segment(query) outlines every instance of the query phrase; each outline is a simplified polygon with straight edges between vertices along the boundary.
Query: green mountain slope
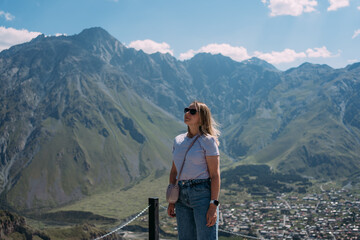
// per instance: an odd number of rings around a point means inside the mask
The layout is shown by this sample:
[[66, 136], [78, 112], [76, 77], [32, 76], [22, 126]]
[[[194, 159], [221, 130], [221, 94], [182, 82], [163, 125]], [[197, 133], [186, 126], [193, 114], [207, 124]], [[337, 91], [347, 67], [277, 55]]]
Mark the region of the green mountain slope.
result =
[[[2, 97], [7, 108], [2, 108], [2, 135], [4, 139], [2, 161], [3, 187], [7, 186], [6, 197], [11, 206], [19, 210], [48, 208], [67, 203], [101, 191], [107, 191], [115, 187], [124, 187], [147, 176], [156, 170], [168, 169], [171, 165], [171, 139], [185, 127], [168, 113], [139, 95], [127, 82], [131, 80], [127, 75], [110, 64], [107, 55], [111, 48], [112, 54], [123, 47], [102, 29], [93, 29], [94, 45], [89, 45], [81, 40], [87, 38], [88, 30], [79, 35], [64, 39], [58, 38], [50, 39], [39, 37], [26, 45], [27, 52], [18, 46], [3, 53], [2, 76], [13, 75], [2, 79], [2, 83], [7, 84], [15, 90], [9, 94], [6, 91]], [[44, 44], [38, 48], [39, 42]], [[29, 65], [23, 64], [29, 61]], [[27, 73], [22, 75], [23, 70]]]
[[[349, 72], [345, 69], [341, 70], [334, 70], [326, 66], [320, 66], [305, 64], [296, 69], [285, 72], [283, 82], [273, 89], [266, 100], [266, 105], [257, 109], [257, 112], [248, 126], [249, 132], [244, 133], [241, 142], [250, 146], [254, 146], [254, 137], [262, 142], [262, 146], [257, 145], [258, 149], [249, 148], [254, 151], [246, 157], [245, 161], [250, 162], [268, 163], [280, 171], [294, 171], [309, 177], [338, 179], [359, 172], [360, 163], [357, 158], [360, 154], [359, 142], [359, 129], [355, 121], [346, 121], [346, 113], [357, 119], [359, 108], [350, 110], [348, 106], [354, 107], [354, 95], [359, 87], [359, 76], [354, 72]], [[343, 86], [348, 87], [344, 92]], [[253, 129], [259, 129], [258, 133]], [[344, 82], [348, 79], [349, 83]]]
[[143, 180], [166, 179], [171, 162], [172, 137], [186, 129], [181, 120], [183, 116], [182, 109], [195, 99], [206, 102], [211, 108], [215, 118], [221, 124], [222, 132], [220, 149], [227, 165], [230, 158], [235, 166], [245, 164], [268, 164], [275, 171], [287, 173], [297, 173], [303, 176], [322, 179], [349, 179], [357, 177], [360, 170], [359, 158], [360, 152], [360, 64], [356, 63], [342, 69], [333, 69], [329, 66], [306, 63], [298, 67], [282, 72], [266, 62], [256, 58], [237, 63], [226, 56], [201, 53], [187, 61], [179, 61], [168, 54], [149, 54], [126, 47], [101, 28], [91, 28], [73, 36], [50, 37], [40, 36], [28, 43], [15, 46], [0, 53], [0, 185], [0, 193], [10, 206], [19, 210], [30, 211], [66, 205], [89, 196], [103, 193], [108, 194], [119, 189], [127, 189]]

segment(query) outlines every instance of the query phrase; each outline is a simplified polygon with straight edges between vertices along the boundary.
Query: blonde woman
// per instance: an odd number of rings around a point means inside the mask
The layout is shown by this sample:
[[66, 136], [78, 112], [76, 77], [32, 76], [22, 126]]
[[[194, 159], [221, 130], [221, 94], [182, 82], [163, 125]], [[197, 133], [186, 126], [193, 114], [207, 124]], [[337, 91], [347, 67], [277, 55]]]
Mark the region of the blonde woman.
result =
[[[173, 148], [173, 162], [169, 179], [170, 183], [175, 184], [177, 179], [180, 190], [179, 199], [175, 204], [168, 204], [168, 215], [177, 219], [178, 234], [179, 240], [218, 240], [218, 212], [220, 185], [220, 179], [218, 139], [219, 132], [216, 128], [216, 124], [212, 118], [210, 110], [204, 103], [194, 101], [188, 107], [184, 109], [184, 121], [187, 126], [188, 132], [175, 137]], [[186, 159], [184, 163], [184, 157], [187, 150]], [[182, 166], [182, 170], [179, 177], [179, 172]]]

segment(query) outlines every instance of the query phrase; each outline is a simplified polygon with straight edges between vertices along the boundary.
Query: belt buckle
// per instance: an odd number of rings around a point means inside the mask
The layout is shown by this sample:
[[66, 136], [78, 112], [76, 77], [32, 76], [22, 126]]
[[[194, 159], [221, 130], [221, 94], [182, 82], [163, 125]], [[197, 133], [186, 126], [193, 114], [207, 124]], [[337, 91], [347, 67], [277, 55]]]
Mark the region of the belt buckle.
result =
[[195, 181], [192, 179], [188, 182], [190, 182], [190, 185], [191, 187], [195, 185]]

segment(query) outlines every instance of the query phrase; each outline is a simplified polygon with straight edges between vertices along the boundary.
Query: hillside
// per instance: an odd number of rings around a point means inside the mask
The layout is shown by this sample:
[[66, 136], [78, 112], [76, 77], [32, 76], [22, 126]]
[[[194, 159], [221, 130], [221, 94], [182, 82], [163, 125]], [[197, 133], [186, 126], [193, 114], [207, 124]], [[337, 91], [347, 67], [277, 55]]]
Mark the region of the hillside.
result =
[[[91, 29], [73, 37], [47, 38], [41, 36], [26, 44], [14, 47], [1, 53], [1, 111], [1, 190], [5, 190], [8, 201], [18, 209], [32, 209], [55, 206], [69, 202], [100, 191], [106, 191], [115, 187], [124, 187], [147, 176], [156, 170], [168, 169], [171, 163], [169, 159], [172, 138], [183, 129], [182, 125], [172, 116], [145, 98], [132, 87], [132, 80], [126, 73], [110, 63], [110, 55], [122, 55], [125, 48], [102, 29]], [[91, 35], [92, 41], [88, 42]]]
[[182, 121], [182, 109], [195, 99], [206, 102], [211, 108], [216, 120], [221, 123], [222, 133], [220, 146], [224, 159], [232, 158], [234, 169], [240, 164], [266, 164], [283, 173], [297, 173], [305, 177], [341, 180], [357, 178], [360, 168], [360, 104], [360, 64], [356, 63], [341, 69], [307, 63], [284, 72], [278, 70], [270, 64], [257, 58], [236, 62], [227, 57], [202, 53], [187, 61], [180, 61], [168, 54], [149, 54], [126, 47], [104, 30], [100, 28], [91, 28], [73, 36], [48, 37], [40, 36], [27, 43], [15, 46], [0, 53], [0, 189], [3, 198], [9, 206], [24, 211], [45, 210], [53, 207], [65, 205], [88, 196], [128, 187], [150, 176], [154, 178], [166, 175], [171, 164], [171, 149], [173, 137], [186, 129]]

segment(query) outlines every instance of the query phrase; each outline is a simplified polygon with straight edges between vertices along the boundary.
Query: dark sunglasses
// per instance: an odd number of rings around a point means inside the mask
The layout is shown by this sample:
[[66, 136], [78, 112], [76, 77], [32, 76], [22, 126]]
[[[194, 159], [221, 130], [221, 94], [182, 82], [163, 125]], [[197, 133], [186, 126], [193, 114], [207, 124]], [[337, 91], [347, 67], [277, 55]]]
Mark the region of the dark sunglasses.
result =
[[195, 115], [197, 111], [198, 110], [194, 109], [185, 108], [184, 111], [184, 113], [190, 112], [191, 115]]

